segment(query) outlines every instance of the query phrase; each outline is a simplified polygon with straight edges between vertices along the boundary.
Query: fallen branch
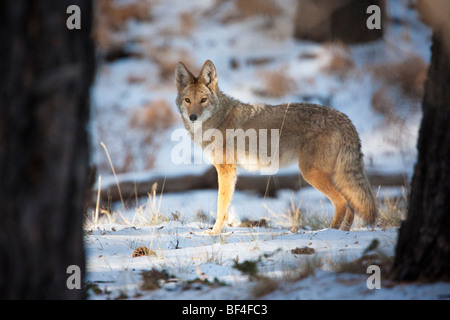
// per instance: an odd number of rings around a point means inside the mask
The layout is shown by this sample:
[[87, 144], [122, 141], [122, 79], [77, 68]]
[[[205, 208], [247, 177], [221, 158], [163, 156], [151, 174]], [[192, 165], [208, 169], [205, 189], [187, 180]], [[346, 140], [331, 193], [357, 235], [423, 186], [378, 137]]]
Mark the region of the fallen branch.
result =
[[[143, 181], [119, 181], [117, 185], [112, 184], [102, 188], [100, 196], [102, 202], [113, 202], [121, 200], [119, 186], [124, 201], [129, 202], [138, 197], [147, 196], [152, 190], [153, 185], [156, 183], [156, 193], [182, 192], [201, 189], [218, 189], [217, 174], [215, 168], [213, 167], [200, 175], [189, 175], [174, 177], [166, 177], [162, 176]], [[262, 196], [275, 197], [278, 190], [285, 189], [298, 190], [303, 187], [311, 187], [302, 177], [300, 173], [297, 174], [285, 174], [269, 176], [257, 175], [240, 175], [237, 181], [236, 190], [243, 190], [257, 193]], [[405, 186], [407, 179], [405, 174], [368, 174], [368, 178], [373, 187], [384, 186]], [[98, 191], [94, 188], [91, 192], [89, 206], [95, 206]]]

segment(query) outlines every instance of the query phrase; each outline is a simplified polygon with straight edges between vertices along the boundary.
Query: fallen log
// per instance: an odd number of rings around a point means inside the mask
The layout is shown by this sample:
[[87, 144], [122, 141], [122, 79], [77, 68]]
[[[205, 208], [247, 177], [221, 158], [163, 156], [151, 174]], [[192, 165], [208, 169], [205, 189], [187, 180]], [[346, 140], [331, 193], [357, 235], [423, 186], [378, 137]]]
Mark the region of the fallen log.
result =
[[[212, 167], [200, 175], [190, 175], [171, 177], [156, 177], [143, 181], [133, 181], [129, 180], [119, 181], [120, 190], [124, 201], [128, 202], [140, 197], [145, 196], [152, 192], [154, 187], [156, 193], [181, 192], [203, 189], [218, 189], [217, 174], [215, 168]], [[268, 176], [262, 175], [240, 175], [237, 180], [236, 190], [243, 190], [253, 192], [262, 196], [276, 197], [278, 190], [285, 189], [298, 190], [303, 187], [310, 187], [310, 185], [304, 180], [300, 173], [294, 174], [284, 174]], [[404, 174], [368, 174], [369, 181], [374, 187], [383, 186], [403, 186], [407, 184], [407, 176]], [[100, 194], [101, 203], [120, 201], [121, 199], [117, 184], [112, 184], [102, 188]], [[98, 190], [94, 188], [90, 193], [88, 205], [92, 206], [95, 205]]]

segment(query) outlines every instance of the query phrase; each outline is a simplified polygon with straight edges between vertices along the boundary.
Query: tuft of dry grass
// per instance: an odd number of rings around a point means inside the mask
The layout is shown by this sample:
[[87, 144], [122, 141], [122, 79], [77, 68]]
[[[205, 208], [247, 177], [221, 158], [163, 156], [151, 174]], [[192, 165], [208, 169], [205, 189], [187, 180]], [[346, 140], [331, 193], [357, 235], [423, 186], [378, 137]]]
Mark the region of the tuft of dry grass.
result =
[[[408, 55], [403, 61], [378, 65], [368, 69], [374, 79], [379, 80], [380, 88], [373, 92], [371, 99], [371, 107], [377, 113], [383, 116], [383, 120], [382, 127], [389, 126], [394, 126], [401, 130], [408, 120], [409, 115], [420, 110], [420, 104], [424, 91], [424, 85], [427, 75], [428, 65], [423, 61], [421, 57], [414, 55]], [[398, 144], [399, 140], [394, 143]]]
[[187, 65], [189, 65], [191, 70], [195, 75], [197, 71], [200, 71], [200, 68], [196, 67], [195, 60], [189, 53], [187, 50], [180, 48], [176, 48], [168, 46], [155, 46], [149, 45], [146, 50], [145, 55], [148, 58], [154, 61], [158, 65], [159, 69], [159, 76], [162, 81], [173, 81], [175, 71], [177, 64], [181, 61]]
[[288, 212], [286, 216], [287, 218], [290, 222], [292, 226], [291, 228], [291, 232], [296, 233], [297, 233], [300, 226], [304, 228], [305, 222], [305, 218], [303, 213], [300, 209], [301, 201], [300, 201], [298, 206], [296, 207], [294, 203], [293, 199], [290, 200], [291, 206], [289, 210], [288, 208]]
[[385, 229], [388, 228], [396, 228], [400, 227], [402, 221], [406, 220], [407, 213], [407, 209], [408, 199], [405, 188], [402, 186], [402, 195], [394, 198], [385, 196], [382, 203], [380, 207], [377, 223], [378, 226]]
[[288, 208], [286, 213], [281, 213], [275, 212], [266, 205], [264, 203], [263, 205], [276, 220], [280, 220], [284, 226], [284, 221], [287, 221], [290, 228], [291, 232], [297, 233], [299, 229], [318, 230], [330, 227], [331, 223], [331, 219], [327, 213], [323, 212], [315, 212], [308, 210], [305, 211], [300, 209], [302, 202], [301, 200], [297, 206], [296, 206], [293, 199], [291, 197], [290, 202], [290, 208]]
[[155, 182], [152, 187], [151, 193], [148, 193], [148, 198], [147, 202], [140, 206], [135, 208], [135, 213], [133, 217], [132, 221], [128, 221], [129, 224], [136, 225], [157, 225], [169, 221], [169, 217], [165, 213], [161, 212], [162, 192], [158, 197], [156, 194], [156, 190], [157, 186]]
[[311, 247], [305, 246], [303, 247], [298, 247], [294, 249], [291, 249], [291, 253], [295, 255], [310, 255], [315, 253], [315, 249]]
[[262, 16], [272, 21], [277, 17], [283, 13], [279, 5], [273, 0], [234, 0], [234, 6], [232, 10], [221, 19], [221, 23], [230, 23], [240, 19], [245, 19], [256, 16]]
[[171, 277], [167, 271], [165, 270], [160, 271], [154, 268], [150, 269], [152, 270], [147, 271], [143, 271], [140, 273], [142, 277], [142, 282], [140, 286], [141, 291], [142, 290], [155, 290], [160, 288], [162, 283], [163, 283], [170, 279]]
[[182, 12], [179, 14], [180, 26], [179, 31], [181, 35], [186, 36], [190, 36], [197, 26], [197, 23], [194, 15], [193, 12], [189, 11], [184, 11], [186, 12]]
[[149, 20], [151, 17], [151, 4], [148, 0], [125, 3], [118, 3], [118, 1], [104, 0], [97, 0], [96, 2], [99, 10], [98, 14], [105, 18], [108, 24], [111, 28], [116, 30], [122, 28], [126, 21], [133, 18], [137, 20], [142, 21]]
[[380, 253], [374, 253], [372, 254], [364, 255], [361, 257], [350, 261], [344, 256], [340, 256], [333, 264], [333, 268], [336, 272], [343, 273], [347, 273], [366, 274], [368, 266], [372, 265], [376, 265], [381, 267], [386, 272], [382, 272], [382, 274], [387, 273], [392, 261], [392, 257], [388, 257], [387, 255]]
[[160, 99], [158, 100], [151, 101], [142, 107], [133, 109], [130, 118], [129, 123], [130, 127], [135, 128], [147, 130], [152, 135], [156, 133], [169, 128], [175, 123], [176, 119], [175, 115], [170, 105], [164, 100]]
[[289, 270], [285, 270], [283, 277], [280, 278], [276, 277], [274, 278], [262, 276], [258, 277], [257, 282], [252, 288], [251, 293], [256, 298], [260, 298], [278, 289], [283, 282], [295, 282], [306, 278], [310, 276], [315, 274], [316, 270], [322, 267], [323, 263], [321, 258], [317, 255], [306, 256], [306, 257], [300, 261], [299, 265], [294, 268], [290, 267]]
[[331, 58], [328, 64], [324, 66], [322, 70], [327, 73], [336, 75], [342, 78], [346, 76], [349, 72], [353, 70], [355, 66], [349, 47], [345, 44], [340, 42], [332, 42], [324, 45], [324, 49], [329, 50], [331, 54]]
[[127, 82], [131, 84], [137, 84], [145, 82], [147, 78], [144, 76], [130, 74], [127, 78]]
[[261, 15], [271, 17], [275, 17], [281, 14], [282, 10], [276, 2], [272, 0], [235, 0], [235, 5], [239, 13], [245, 18], [250, 17], [256, 15]]
[[374, 77], [382, 82], [386, 87], [395, 86], [399, 87], [404, 95], [411, 98], [419, 99], [423, 96], [424, 90], [424, 83], [427, 77], [428, 65], [421, 57], [413, 54], [411, 54], [401, 61], [396, 63], [389, 63], [376, 66], [371, 70]]
[[373, 110], [379, 114], [383, 115], [389, 119], [393, 117], [394, 108], [394, 104], [392, 100], [388, 95], [386, 88], [380, 88], [373, 93], [371, 99], [371, 106]]
[[252, 288], [251, 291], [252, 295], [256, 298], [260, 298], [274, 291], [279, 287], [280, 281], [277, 279], [270, 278], [266, 277], [262, 277]]
[[95, 15], [93, 37], [100, 49], [107, 51], [114, 49], [123, 45], [121, 41], [116, 39], [114, 34], [118, 31], [122, 30], [129, 19], [135, 19], [140, 21], [151, 20], [151, 4], [148, 0], [125, 3], [118, 3], [118, 1], [108, 0], [96, 0], [94, 14]]
[[379, 243], [378, 239], [373, 239], [372, 241], [364, 251], [360, 258], [349, 261], [347, 256], [341, 255], [336, 259], [332, 260], [332, 267], [336, 272], [343, 273], [349, 273], [366, 274], [368, 266], [372, 265], [376, 265], [380, 267], [382, 272], [380, 273], [383, 275], [387, 275], [392, 264], [393, 260], [393, 256], [388, 255], [384, 252], [378, 247]]
[[259, 95], [269, 97], [278, 98], [282, 97], [291, 92], [297, 89], [296, 81], [287, 73], [285, 68], [281, 68], [277, 70], [262, 71], [259, 76], [263, 79], [263, 87], [254, 91]]
[[[396, 126], [397, 128], [401, 128], [404, 124], [406, 120], [402, 114], [401, 109], [398, 104], [394, 103], [392, 96], [391, 98], [392, 93], [388, 89], [387, 87], [383, 87], [373, 92], [371, 99], [371, 108], [378, 114], [383, 116], [383, 121], [381, 125], [381, 128], [392, 126]], [[402, 106], [405, 104], [400, 104]]]
[[300, 280], [305, 278], [311, 275], [315, 274], [316, 270], [322, 267], [323, 263], [321, 257], [317, 255], [313, 254], [315, 255], [308, 256], [301, 260], [299, 268], [299, 272], [298, 275], [292, 280]]

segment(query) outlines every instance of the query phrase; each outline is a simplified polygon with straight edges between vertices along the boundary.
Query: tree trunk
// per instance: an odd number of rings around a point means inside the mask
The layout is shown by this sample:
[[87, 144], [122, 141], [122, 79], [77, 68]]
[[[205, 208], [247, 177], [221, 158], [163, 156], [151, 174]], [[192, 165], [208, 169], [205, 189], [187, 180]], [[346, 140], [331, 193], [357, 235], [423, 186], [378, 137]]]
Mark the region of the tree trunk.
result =
[[[89, 89], [94, 75], [94, 48], [91, 39], [91, 26], [92, 2], [88, 0], [55, 1], [42, 0], [4, 1], [0, 2], [0, 157], [0, 299], [77, 299], [85, 297], [84, 290], [68, 289], [66, 283], [69, 276], [67, 269], [71, 264], [80, 267], [82, 281], [84, 273], [84, 253], [82, 227], [82, 206], [86, 188], [88, 165], [88, 145], [86, 125], [89, 114]], [[81, 8], [81, 30], [70, 30], [66, 27], [67, 7], [74, 4]]]
[[[303, 40], [309, 40], [318, 42], [329, 41], [341, 41], [348, 44], [361, 43], [377, 40], [383, 38], [383, 30], [382, 23], [384, 19], [384, 0], [298, 0], [294, 32], [294, 37]], [[377, 5], [381, 11], [381, 29], [369, 29], [367, 26], [367, 19], [371, 16], [366, 12], [369, 5]]]
[[441, 280], [450, 280], [450, 55], [444, 44], [446, 34], [439, 28], [434, 30], [433, 37], [432, 56], [428, 74], [423, 102], [423, 117], [420, 129], [418, 143], [418, 157], [412, 182], [407, 219], [402, 225], [399, 234], [393, 271], [393, 277], [397, 280], [424, 280], [428, 281]]

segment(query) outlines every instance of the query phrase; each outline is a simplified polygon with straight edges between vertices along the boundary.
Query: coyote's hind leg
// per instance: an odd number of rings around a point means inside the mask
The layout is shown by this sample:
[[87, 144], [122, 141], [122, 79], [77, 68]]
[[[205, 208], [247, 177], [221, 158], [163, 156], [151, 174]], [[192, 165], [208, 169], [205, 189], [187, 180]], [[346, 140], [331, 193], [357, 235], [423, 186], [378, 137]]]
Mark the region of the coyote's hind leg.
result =
[[340, 229], [344, 231], [349, 231], [353, 223], [354, 217], [354, 209], [349, 205], [348, 205], [346, 210], [344, 219], [341, 225]]
[[[335, 209], [334, 216], [331, 225], [332, 228], [339, 229], [343, 221], [346, 216], [346, 211], [351, 210], [348, 206], [348, 202], [346, 199], [335, 186], [332, 180], [331, 174], [329, 174], [320, 169], [316, 168], [310, 168], [306, 169], [301, 167], [303, 178], [319, 191], [326, 195], [333, 204]], [[350, 212], [348, 217], [350, 220], [351, 214]]]

